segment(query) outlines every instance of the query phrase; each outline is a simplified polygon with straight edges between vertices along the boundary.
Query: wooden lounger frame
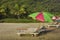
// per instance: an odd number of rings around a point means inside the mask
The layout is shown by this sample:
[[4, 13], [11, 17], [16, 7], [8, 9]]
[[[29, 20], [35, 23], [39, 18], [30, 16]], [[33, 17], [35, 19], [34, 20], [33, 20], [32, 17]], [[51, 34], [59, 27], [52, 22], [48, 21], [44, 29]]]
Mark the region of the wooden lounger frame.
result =
[[20, 37], [22, 34], [31, 34], [33, 36], [38, 36], [38, 34], [44, 31], [47, 31], [45, 29], [41, 29], [39, 30], [37, 31], [39, 32], [35, 32], [29, 33], [31, 32], [27, 33], [23, 32], [19, 32], [17, 33]]
[[23, 34], [31, 34], [32, 36], [36, 36], [40, 33], [16, 33], [20, 36]]
[[48, 25], [48, 28], [53, 26], [57, 28], [59, 28], [60, 25]]

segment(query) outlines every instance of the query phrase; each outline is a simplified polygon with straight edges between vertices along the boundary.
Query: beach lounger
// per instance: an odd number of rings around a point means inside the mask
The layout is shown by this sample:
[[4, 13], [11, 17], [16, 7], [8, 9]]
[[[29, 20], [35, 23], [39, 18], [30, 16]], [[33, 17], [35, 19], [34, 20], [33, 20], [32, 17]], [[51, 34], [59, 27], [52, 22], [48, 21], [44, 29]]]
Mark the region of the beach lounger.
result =
[[53, 27], [59, 28], [60, 26], [60, 25], [56, 25], [52, 24], [54, 25], [48, 25], [48, 28]]
[[39, 34], [34, 32], [38, 29], [36, 28], [27, 28], [27, 30], [17, 30], [20, 31], [16, 33], [19, 35], [24, 34], [30, 34], [34, 36], [38, 35], [36, 34]]
[[[33, 36], [38, 36], [39, 33], [47, 30], [43, 29], [41, 29], [35, 28], [29, 28], [26, 30], [19, 30], [19, 32], [17, 33], [20, 37], [22, 33], [23, 34], [31, 34]], [[38, 30], [37, 31], [37, 29], [38, 29]]]

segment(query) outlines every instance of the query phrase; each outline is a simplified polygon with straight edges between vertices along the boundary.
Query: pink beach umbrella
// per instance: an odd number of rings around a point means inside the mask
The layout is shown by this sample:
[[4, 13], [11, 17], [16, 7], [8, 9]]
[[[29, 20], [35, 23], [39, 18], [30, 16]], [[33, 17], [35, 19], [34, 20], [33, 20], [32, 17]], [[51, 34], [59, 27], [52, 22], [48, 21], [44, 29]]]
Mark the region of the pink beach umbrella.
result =
[[39, 13], [36, 17], [36, 19], [41, 21], [44, 22], [44, 18], [43, 13]]

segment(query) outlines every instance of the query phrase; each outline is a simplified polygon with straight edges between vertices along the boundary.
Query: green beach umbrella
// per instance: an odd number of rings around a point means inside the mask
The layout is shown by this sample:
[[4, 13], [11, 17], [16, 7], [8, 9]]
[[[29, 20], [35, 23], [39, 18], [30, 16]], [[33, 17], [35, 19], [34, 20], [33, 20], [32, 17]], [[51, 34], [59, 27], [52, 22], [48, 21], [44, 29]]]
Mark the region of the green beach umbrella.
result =
[[38, 12], [36, 12], [29, 15], [29, 17], [31, 17], [35, 20], [36, 20], [36, 16], [40, 13]]
[[51, 13], [47, 12], [42, 12], [42, 13], [44, 16], [45, 21], [48, 22], [53, 22], [52, 19], [53, 15]]
[[52, 16], [55, 16], [53, 15], [49, 12], [35, 12], [37, 13], [33, 13], [28, 16], [31, 17], [36, 20], [38, 20], [44, 22], [54, 22], [52, 20]]

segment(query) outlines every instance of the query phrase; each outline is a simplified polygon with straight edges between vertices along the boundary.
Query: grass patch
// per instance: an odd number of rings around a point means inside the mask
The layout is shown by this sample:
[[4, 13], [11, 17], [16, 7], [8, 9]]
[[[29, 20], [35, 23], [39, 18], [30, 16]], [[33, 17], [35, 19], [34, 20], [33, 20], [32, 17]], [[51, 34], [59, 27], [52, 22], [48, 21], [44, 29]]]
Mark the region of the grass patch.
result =
[[19, 19], [11, 18], [8, 18], [0, 20], [1, 24], [2, 22], [5, 23], [36, 23], [40, 22], [35, 20], [29, 19]]

